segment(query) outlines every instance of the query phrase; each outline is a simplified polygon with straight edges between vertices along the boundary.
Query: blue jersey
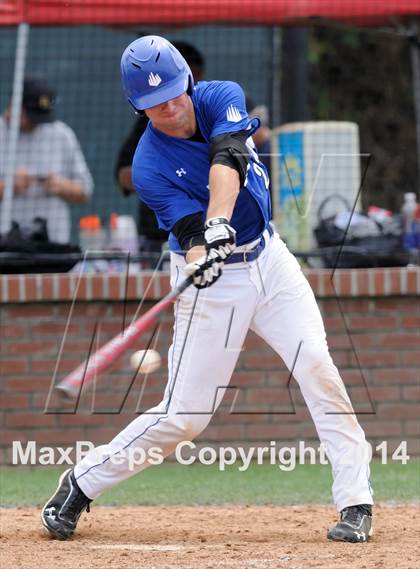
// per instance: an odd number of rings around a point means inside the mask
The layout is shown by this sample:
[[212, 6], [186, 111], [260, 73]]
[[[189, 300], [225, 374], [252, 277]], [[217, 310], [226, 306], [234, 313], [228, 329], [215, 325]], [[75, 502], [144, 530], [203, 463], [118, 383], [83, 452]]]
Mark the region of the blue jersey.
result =
[[[179, 220], [188, 215], [202, 212], [204, 221], [209, 201], [209, 191], [208, 187], [210, 163], [209, 158], [209, 143], [215, 136], [249, 129], [250, 137], [259, 125], [258, 119], [249, 119], [246, 111], [244, 94], [240, 86], [233, 82], [212, 81], [199, 83], [195, 86], [192, 98], [197, 122], [205, 142], [201, 142], [169, 136], [154, 128], [150, 122], [136, 149], [133, 161], [133, 182], [139, 197], [155, 212], [160, 228], [170, 231]], [[239, 193], [230, 223], [237, 233], [237, 244], [241, 245], [258, 238], [267, 226], [271, 217], [271, 210], [268, 173], [259, 159], [251, 138], [247, 142], [250, 158], [245, 182]], [[179, 251], [180, 247], [174, 235], [170, 233], [169, 244], [172, 251]]]

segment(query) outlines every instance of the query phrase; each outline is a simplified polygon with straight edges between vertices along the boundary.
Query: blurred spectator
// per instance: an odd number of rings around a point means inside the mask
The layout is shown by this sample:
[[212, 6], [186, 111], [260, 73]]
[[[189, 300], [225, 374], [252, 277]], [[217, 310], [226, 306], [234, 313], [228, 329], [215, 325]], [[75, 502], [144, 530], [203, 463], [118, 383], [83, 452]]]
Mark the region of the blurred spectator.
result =
[[[14, 179], [14, 194], [12, 206], [12, 218], [22, 226], [30, 225], [35, 217], [46, 218], [49, 240], [65, 244], [70, 240], [71, 222], [69, 204], [85, 202], [92, 193], [93, 181], [78, 141], [73, 131], [69, 126], [55, 118], [54, 109], [56, 97], [53, 89], [43, 80], [36, 78], [26, 78], [24, 82], [19, 135], [16, 156], [16, 169]], [[9, 134], [11, 110], [9, 106], [0, 118], [0, 201], [3, 196], [7, 155], [6, 151]]]
[[[115, 176], [118, 184], [122, 192], [127, 196], [135, 191], [131, 179], [131, 166], [133, 157], [139, 140], [146, 128], [148, 123], [148, 118], [144, 115], [139, 115], [128, 136], [123, 143], [119, 152], [115, 169]], [[140, 240], [140, 251], [147, 254], [153, 254], [160, 255], [162, 246], [167, 240], [167, 232], [160, 230], [154, 213], [147, 205], [140, 201], [139, 204], [139, 218], [138, 225]], [[172, 43], [181, 53], [188, 63], [191, 69], [195, 82], [202, 80], [204, 75], [205, 63], [202, 54], [193, 46], [187, 42], [179, 41]]]

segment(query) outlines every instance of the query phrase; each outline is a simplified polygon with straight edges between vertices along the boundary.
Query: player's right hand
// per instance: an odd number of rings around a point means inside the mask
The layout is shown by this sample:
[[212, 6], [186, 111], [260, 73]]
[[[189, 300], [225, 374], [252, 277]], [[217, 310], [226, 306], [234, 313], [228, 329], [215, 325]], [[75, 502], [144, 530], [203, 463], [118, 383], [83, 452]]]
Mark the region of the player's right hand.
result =
[[201, 289], [209, 287], [219, 279], [222, 273], [222, 269], [224, 264], [222, 259], [216, 250], [212, 249], [203, 256], [187, 264], [184, 268], [185, 273], [189, 276], [193, 276], [193, 283], [196, 288]]

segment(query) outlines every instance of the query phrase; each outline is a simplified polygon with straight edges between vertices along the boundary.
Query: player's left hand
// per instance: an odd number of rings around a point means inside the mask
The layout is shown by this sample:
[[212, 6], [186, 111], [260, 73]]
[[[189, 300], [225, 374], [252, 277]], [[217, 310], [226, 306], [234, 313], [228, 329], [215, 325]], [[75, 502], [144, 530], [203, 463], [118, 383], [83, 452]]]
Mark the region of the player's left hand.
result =
[[194, 261], [187, 264], [184, 268], [184, 272], [189, 276], [193, 276], [193, 283], [196, 288], [201, 289], [209, 287], [219, 279], [222, 273], [222, 269], [224, 264], [222, 259], [214, 248], [203, 256]]
[[48, 194], [54, 196], [60, 196], [65, 190], [68, 185], [67, 179], [62, 176], [57, 174], [51, 173], [45, 177], [44, 182], [44, 186]]
[[209, 218], [205, 223], [205, 231], [204, 235], [205, 241], [205, 246], [208, 253], [213, 250], [216, 251], [222, 260], [226, 260], [233, 252], [236, 246], [236, 230], [230, 226], [227, 218], [220, 217]]

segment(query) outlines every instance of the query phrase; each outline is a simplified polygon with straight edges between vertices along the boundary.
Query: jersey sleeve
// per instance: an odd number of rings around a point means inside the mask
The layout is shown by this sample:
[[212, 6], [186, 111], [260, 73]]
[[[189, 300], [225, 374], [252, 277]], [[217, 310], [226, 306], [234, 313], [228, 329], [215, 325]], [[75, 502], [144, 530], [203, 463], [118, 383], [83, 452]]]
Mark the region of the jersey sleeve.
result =
[[215, 86], [208, 94], [206, 102], [206, 109], [209, 119], [211, 127], [210, 139], [212, 139], [217, 136], [227, 133], [237, 132], [248, 128], [250, 121], [246, 109], [245, 96], [243, 90], [237, 83], [229, 81], [215, 82]]
[[166, 231], [171, 231], [177, 221], [188, 215], [196, 213], [202, 213], [204, 210], [200, 203], [189, 196], [178, 187], [176, 187], [168, 180], [163, 176], [156, 174], [159, 168], [141, 167], [136, 167], [136, 154], [134, 158], [132, 178], [135, 189], [141, 201], [142, 201], [154, 211], [160, 228]]
[[65, 151], [66, 158], [64, 175], [70, 179], [81, 184], [84, 193], [86, 197], [90, 197], [93, 191], [94, 183], [80, 144], [74, 132], [69, 126], [62, 122], [60, 133], [62, 138], [58, 144], [61, 144]]

